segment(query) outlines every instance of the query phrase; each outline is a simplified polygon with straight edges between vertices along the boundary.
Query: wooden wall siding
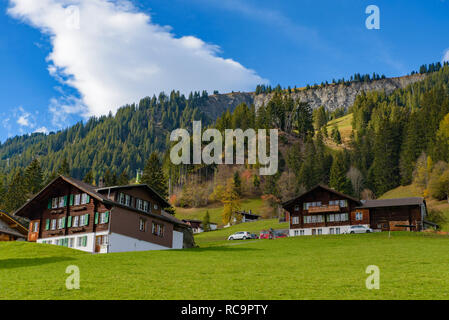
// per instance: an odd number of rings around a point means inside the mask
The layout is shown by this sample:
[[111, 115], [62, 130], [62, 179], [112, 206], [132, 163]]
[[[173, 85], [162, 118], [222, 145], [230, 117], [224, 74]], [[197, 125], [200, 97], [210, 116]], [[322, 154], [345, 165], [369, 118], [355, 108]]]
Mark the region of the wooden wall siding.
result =
[[[350, 219], [351, 225], [369, 225], [370, 223], [370, 213], [369, 209], [358, 209], [351, 211]], [[356, 213], [359, 212], [363, 213], [363, 217], [362, 220], [356, 220]]]
[[[60, 188], [51, 192], [50, 195], [45, 202], [45, 206], [42, 210], [41, 220], [40, 218], [39, 238], [45, 238], [59, 236], [72, 235], [82, 233], [96, 232], [103, 231], [107, 231], [109, 227], [108, 224], [101, 224], [95, 225], [95, 212], [99, 212], [99, 213], [108, 211], [110, 210], [97, 200], [91, 197], [89, 203], [75, 206], [75, 205], [70, 206], [69, 200], [70, 198], [70, 194], [82, 194], [84, 192], [73, 186], [67, 183], [66, 184], [66, 188]], [[48, 209], [47, 205], [49, 198], [63, 196], [65, 195], [68, 197], [67, 204], [64, 208], [52, 209]], [[72, 216], [72, 225], [74, 216], [90, 215], [89, 216], [88, 226], [72, 227], [68, 228], [68, 217]], [[46, 220], [58, 219], [61, 218], [66, 218], [65, 229], [46, 230]]]
[[[162, 208], [161, 203], [152, 198], [149, 192], [144, 188], [126, 188], [121, 190], [115, 189], [111, 192], [109, 197], [112, 201], [119, 202], [119, 193], [123, 193], [132, 196], [131, 203], [131, 207], [137, 208], [136, 201], [137, 197], [142, 200], [148, 201], [151, 209], [151, 213], [157, 214], [161, 214]], [[154, 209], [154, 204], [157, 204], [158, 209]], [[102, 193], [107, 195], [107, 191], [103, 191]]]
[[[170, 248], [172, 247], [173, 237], [173, 224], [147, 215], [143, 213], [140, 213], [120, 207], [113, 207], [110, 229], [111, 233], [116, 233], [137, 239], [144, 241], [146, 241]], [[154, 222], [164, 226], [164, 236], [162, 237], [152, 234], [152, 223]], [[139, 231], [139, 219], [141, 218], [146, 220], [146, 231]]]
[[370, 209], [370, 221], [371, 227], [376, 229], [380, 228], [385, 231], [390, 229], [390, 221], [401, 221], [395, 224], [405, 224], [414, 225], [418, 226], [417, 231], [421, 231], [421, 211], [419, 206], [415, 205], [416, 206], [389, 207], [391, 208], [374, 208]]
[[0, 233], [0, 241], [15, 241], [16, 239], [16, 237], [8, 234], [2, 233]]
[[[310, 228], [332, 226], [341, 226], [350, 224], [351, 218], [350, 214], [359, 204], [352, 200], [343, 198], [343, 197], [323, 189], [319, 188], [305, 195], [290, 206], [287, 210], [292, 218], [290, 220], [290, 226], [292, 229], [305, 228]], [[313, 212], [316, 210], [303, 210], [303, 203], [321, 201], [323, 205], [328, 205], [331, 200], [347, 200], [348, 205], [347, 207], [331, 206], [336, 211], [320, 212]], [[303, 217], [309, 215], [324, 215], [325, 217], [334, 213], [348, 213], [348, 217], [350, 220], [341, 222], [330, 222], [314, 223], [304, 224], [304, 220]], [[299, 217], [299, 224], [293, 224], [293, 217]], [[295, 211], [295, 206], [299, 206], [299, 211]], [[327, 217], [325, 221], [328, 221]]]

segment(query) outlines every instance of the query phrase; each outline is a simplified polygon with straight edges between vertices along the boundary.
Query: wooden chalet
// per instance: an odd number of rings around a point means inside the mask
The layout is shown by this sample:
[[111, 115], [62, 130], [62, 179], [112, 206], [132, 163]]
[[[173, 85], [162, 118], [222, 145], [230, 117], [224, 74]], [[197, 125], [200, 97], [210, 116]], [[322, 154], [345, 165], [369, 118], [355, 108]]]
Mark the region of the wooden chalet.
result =
[[[189, 219], [183, 219], [182, 221], [188, 225], [192, 228], [193, 233], [200, 233], [204, 232], [203, 223], [201, 220]], [[210, 231], [211, 229], [212, 231], [217, 229], [217, 224], [215, 223], [209, 223], [210, 227]]]
[[102, 253], [168, 249], [183, 249], [185, 241], [185, 235], [189, 234], [190, 227], [163, 210], [171, 205], [147, 185], [130, 185], [98, 188], [73, 178], [59, 176], [30, 200], [15, 212], [15, 215], [27, 218], [31, 221], [27, 240], [42, 243], [60, 245], [93, 253]]
[[410, 230], [419, 231], [423, 229], [424, 219], [426, 215], [426, 204], [424, 198], [411, 198], [363, 201], [336, 191], [324, 185], [319, 185], [293, 199], [283, 203], [283, 208], [287, 211], [290, 218], [290, 236], [307, 235], [334, 234], [344, 233], [353, 225], [361, 225], [378, 230]]
[[14, 217], [3, 211], [0, 211], [0, 241], [18, 241], [22, 240], [23, 241], [27, 239], [28, 229]]

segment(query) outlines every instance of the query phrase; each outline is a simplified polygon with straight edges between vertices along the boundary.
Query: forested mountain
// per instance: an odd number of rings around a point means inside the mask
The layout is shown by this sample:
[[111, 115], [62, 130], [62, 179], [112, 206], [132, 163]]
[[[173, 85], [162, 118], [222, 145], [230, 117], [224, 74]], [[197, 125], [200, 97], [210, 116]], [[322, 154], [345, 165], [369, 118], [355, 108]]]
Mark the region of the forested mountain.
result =
[[130, 105], [120, 108], [114, 116], [110, 115], [91, 119], [85, 123], [81, 122], [67, 129], [47, 135], [36, 133], [13, 138], [8, 140], [0, 146], [0, 164], [1, 172], [8, 174], [16, 168], [25, 168], [35, 157], [39, 158], [45, 176], [49, 175], [60, 167], [64, 159], [68, 160], [71, 175], [77, 178], [82, 178], [90, 169], [96, 179], [108, 169], [117, 172], [125, 171], [131, 176], [135, 176], [136, 169], [143, 169], [144, 161], [148, 158], [152, 151], [163, 151], [166, 146], [167, 134], [173, 129], [189, 125], [192, 119], [201, 120], [205, 123], [212, 122], [197, 107], [207, 99], [207, 93], [195, 93], [186, 98], [178, 92], [173, 92], [168, 96], [161, 94], [157, 97], [142, 99], [138, 105]]
[[[154, 163], [145, 165], [152, 152], [156, 151], [162, 160], [165, 174], [160, 180], [171, 184], [170, 195], [176, 192], [183, 205], [203, 204], [212, 199], [218, 185], [225, 188], [229, 179], [240, 185], [236, 194], [270, 195], [274, 202], [283, 200], [318, 183], [325, 183], [340, 191], [363, 197], [377, 196], [401, 184], [409, 184], [416, 176], [417, 166], [422, 164], [421, 158], [425, 156], [429, 177], [432, 170], [432, 163], [449, 162], [449, 88], [449, 65], [422, 68], [419, 73], [402, 78], [382, 79], [356, 76], [352, 80], [312, 86], [308, 89], [275, 88], [254, 93], [235, 93], [209, 96], [206, 91], [193, 93], [186, 97], [174, 91], [168, 96], [162, 93], [158, 96], [144, 98], [138, 104], [121, 107], [116, 114], [88, 120], [56, 133], [26, 135], [9, 139], [0, 146], [0, 179], [3, 183], [0, 192], [0, 207], [12, 211], [37, 189], [58, 173], [64, 173], [91, 183], [98, 183], [99, 179], [125, 182], [136, 176], [136, 171], [155, 166], [156, 157], [152, 157]], [[242, 166], [227, 173], [219, 172], [217, 166], [173, 166], [167, 158], [170, 131], [177, 128], [191, 128], [192, 120], [202, 120], [203, 128], [210, 126], [223, 130], [229, 128], [277, 128], [281, 130], [279, 172], [274, 176], [259, 177], [255, 166]], [[327, 131], [327, 121], [353, 112], [353, 129], [350, 145], [344, 150], [330, 149], [325, 142], [328, 137], [339, 143], [339, 130]], [[339, 100], [333, 94], [346, 94], [351, 98], [346, 97], [339, 108], [317, 105], [308, 98], [329, 95], [326, 101], [339, 105]], [[439, 165], [439, 172], [445, 172], [444, 165]], [[209, 180], [208, 191], [204, 189]]]

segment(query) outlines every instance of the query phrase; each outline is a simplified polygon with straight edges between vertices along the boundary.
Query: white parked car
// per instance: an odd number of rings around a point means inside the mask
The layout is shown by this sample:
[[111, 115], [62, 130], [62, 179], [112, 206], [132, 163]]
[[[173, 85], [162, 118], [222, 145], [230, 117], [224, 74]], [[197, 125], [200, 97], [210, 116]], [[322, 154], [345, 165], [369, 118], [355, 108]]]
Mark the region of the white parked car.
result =
[[242, 240], [251, 239], [251, 233], [244, 231], [240, 231], [242, 232], [237, 232], [233, 234], [228, 237], [228, 240]]
[[373, 229], [367, 227], [362, 225], [352, 225], [354, 226], [350, 226], [346, 232], [347, 234], [364, 233], [372, 233], [373, 231]]

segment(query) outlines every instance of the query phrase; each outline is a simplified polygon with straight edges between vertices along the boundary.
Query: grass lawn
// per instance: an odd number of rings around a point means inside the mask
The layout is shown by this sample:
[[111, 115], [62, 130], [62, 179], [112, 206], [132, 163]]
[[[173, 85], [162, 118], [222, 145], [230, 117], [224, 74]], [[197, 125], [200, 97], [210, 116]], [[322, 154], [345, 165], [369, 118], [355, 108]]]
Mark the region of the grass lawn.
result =
[[[329, 138], [325, 139], [325, 144], [334, 149], [341, 149], [349, 143], [352, 130], [352, 124], [353, 114], [351, 113], [342, 117], [329, 121], [326, 127], [328, 132]], [[343, 144], [338, 146], [334, 143], [330, 137], [333, 129], [335, 124], [340, 132]]]
[[[273, 240], [254, 240], [216, 243], [199, 248], [179, 251], [157, 251], [94, 255], [84, 253], [61, 247], [31, 243], [0, 242], [0, 299], [225, 299], [229, 300], [236, 299], [449, 299], [449, 237], [429, 234], [395, 232], [390, 239], [387, 233], [289, 238]], [[65, 285], [66, 277], [65, 270], [70, 264], [80, 267], [81, 290], [66, 290]], [[365, 286], [367, 275], [365, 271], [368, 265], [377, 265], [380, 269], [380, 290], [368, 290]]]
[[[203, 220], [207, 210], [209, 211], [210, 217], [211, 222], [217, 223], [222, 226], [222, 218], [223, 206], [220, 204], [214, 204], [207, 207], [199, 208], [181, 208], [177, 207], [175, 216], [179, 219], [190, 219]], [[259, 214], [263, 204], [262, 200], [259, 198], [255, 198], [253, 199], [245, 199], [241, 200], [241, 209], [248, 211], [250, 208], [254, 214]]]
[[262, 230], [267, 230], [271, 228], [276, 229], [285, 229], [289, 228], [289, 223], [279, 223], [277, 219], [268, 219], [266, 220], [261, 220], [253, 222], [249, 222], [243, 223], [229, 227], [230, 228], [220, 229], [216, 231], [207, 232], [195, 235], [195, 240], [197, 244], [207, 243], [209, 242], [226, 240], [232, 234], [239, 231], [246, 231], [258, 234]]

